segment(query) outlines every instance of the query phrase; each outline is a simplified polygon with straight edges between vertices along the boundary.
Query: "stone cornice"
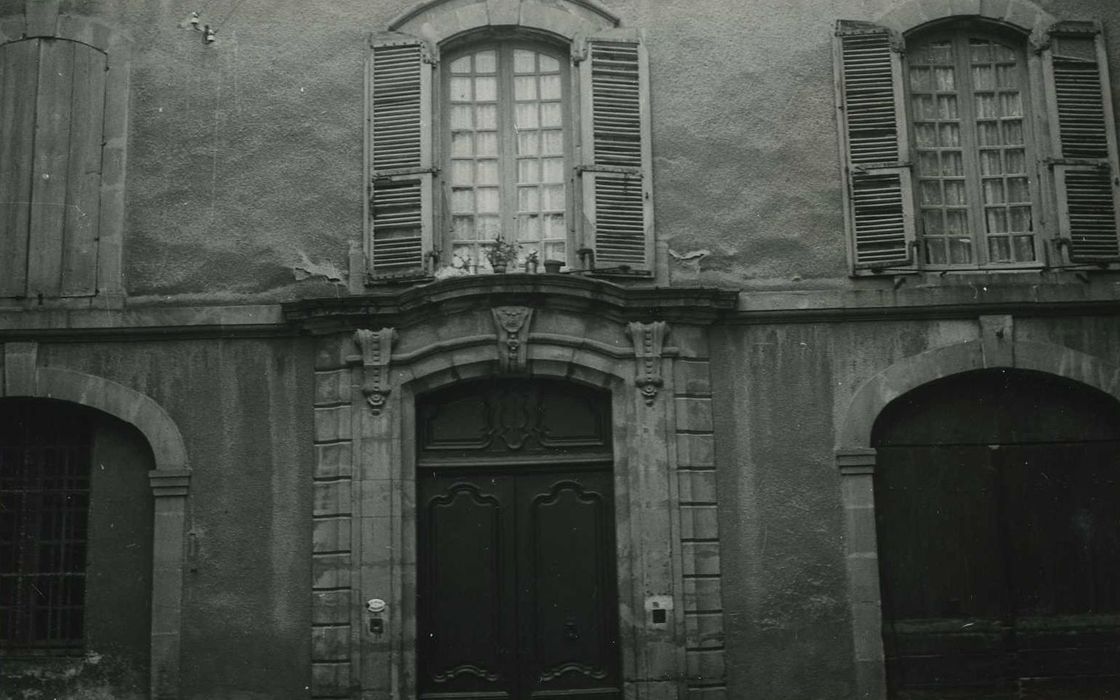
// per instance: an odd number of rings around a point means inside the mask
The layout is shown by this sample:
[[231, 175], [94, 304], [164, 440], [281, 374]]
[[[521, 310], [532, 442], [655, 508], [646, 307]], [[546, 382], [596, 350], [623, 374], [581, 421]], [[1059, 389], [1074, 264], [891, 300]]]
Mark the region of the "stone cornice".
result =
[[603, 280], [574, 275], [508, 274], [460, 277], [413, 287], [379, 290], [367, 295], [333, 299], [304, 300], [283, 305], [284, 315], [288, 322], [311, 332], [330, 332], [346, 327], [379, 324], [405, 328], [435, 317], [485, 308], [519, 306], [596, 315], [618, 321], [645, 321], [660, 319], [704, 326], [735, 310], [739, 293], [730, 289], [694, 288], [625, 287]]

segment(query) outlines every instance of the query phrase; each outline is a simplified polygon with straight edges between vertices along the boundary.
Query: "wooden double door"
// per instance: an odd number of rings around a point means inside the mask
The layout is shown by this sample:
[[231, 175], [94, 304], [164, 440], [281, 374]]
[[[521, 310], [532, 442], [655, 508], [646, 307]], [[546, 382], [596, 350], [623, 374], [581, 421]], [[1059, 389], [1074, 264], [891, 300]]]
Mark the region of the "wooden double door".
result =
[[899, 699], [966, 698], [1013, 699], [1120, 698], [1120, 407], [1114, 399], [1071, 382], [1030, 372], [1004, 371], [968, 374], [915, 391], [890, 406], [876, 426], [878, 456], [875, 477], [875, 499], [882, 591], [883, 637], [890, 697]]
[[514, 699], [572, 697], [591, 700], [620, 697], [620, 687], [612, 475], [610, 464], [561, 465], [502, 462], [483, 468], [422, 469], [418, 485], [418, 664], [421, 698]]

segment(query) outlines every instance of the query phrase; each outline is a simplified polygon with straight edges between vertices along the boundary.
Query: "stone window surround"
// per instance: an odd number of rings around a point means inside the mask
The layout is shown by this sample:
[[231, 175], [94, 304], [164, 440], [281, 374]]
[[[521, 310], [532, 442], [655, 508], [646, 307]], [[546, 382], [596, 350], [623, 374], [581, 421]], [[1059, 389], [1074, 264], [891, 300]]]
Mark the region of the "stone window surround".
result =
[[151, 697], [160, 699], [180, 697], [181, 618], [187, 499], [190, 475], [185, 446], [177, 426], [162, 407], [149, 397], [111, 380], [75, 371], [38, 365], [38, 345], [33, 342], [0, 343], [0, 399], [22, 397], [56, 399], [82, 405], [109, 414], [137, 428], [151, 446], [156, 468], [148, 473], [154, 499], [150, 649]]
[[877, 373], [859, 387], [843, 413], [837, 417], [836, 465], [839, 471], [845, 527], [843, 536], [849, 591], [857, 696], [866, 700], [885, 700], [887, 693], [884, 658], [873, 481], [877, 452], [871, 445], [871, 433], [875, 420], [891, 401], [929, 382], [970, 371], [997, 368], [1015, 368], [1041, 372], [1080, 382], [1110, 395], [1120, 401], [1120, 366], [1071, 348], [1055, 344], [1014, 340], [1012, 316], [979, 316], [980, 339], [930, 350], [897, 362]]
[[[60, 0], [37, 0], [26, 4], [25, 13], [0, 18], [0, 45], [31, 38], [57, 38], [85, 44], [105, 54], [108, 73], [105, 92], [101, 177], [100, 182], [100, 221], [98, 229], [97, 264], [98, 308], [121, 308], [125, 294], [121, 276], [123, 241], [125, 183], [125, 166], [128, 132], [131, 42], [122, 32], [98, 19], [77, 15], [60, 14]], [[28, 304], [38, 304], [38, 300], [28, 300]]]

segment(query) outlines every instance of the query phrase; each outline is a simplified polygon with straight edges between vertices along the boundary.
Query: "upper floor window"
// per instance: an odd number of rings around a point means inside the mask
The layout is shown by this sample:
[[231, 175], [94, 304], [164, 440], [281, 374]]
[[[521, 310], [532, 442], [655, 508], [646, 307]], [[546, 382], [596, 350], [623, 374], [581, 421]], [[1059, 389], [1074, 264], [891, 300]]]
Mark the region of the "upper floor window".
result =
[[1021, 45], [977, 32], [939, 33], [912, 44], [907, 54], [910, 125], [916, 171], [922, 262], [932, 267], [1019, 263], [1031, 264], [1039, 261], [1033, 222], [1032, 171], [1036, 162], [1030, 143], [1030, 125], [1024, 120], [1024, 105], [1029, 103], [1026, 63]]
[[1105, 60], [1098, 26], [1085, 22], [1060, 23], [1049, 30], [1040, 61], [1029, 61], [1027, 34], [973, 18], [944, 22], [901, 37], [883, 27], [857, 22], [840, 21], [837, 32], [840, 124], [846, 162], [847, 219], [853, 268], [859, 271], [956, 270], [1102, 264], [1120, 260], [1116, 175], [1117, 152]]
[[[526, 271], [531, 258], [542, 268], [551, 259], [570, 269], [594, 268], [599, 274], [653, 275], [652, 211], [647, 62], [644, 47], [634, 32], [588, 25], [583, 31], [571, 21], [575, 15], [541, 5], [539, 13], [521, 13], [519, 21], [538, 20], [538, 26], [464, 26], [459, 18], [476, 15], [418, 16], [432, 42], [399, 33], [374, 37], [369, 64], [370, 110], [368, 128], [370, 193], [366, 249], [367, 280], [492, 271], [490, 258], [499, 240], [516, 248], [508, 263], [510, 271]], [[575, 14], [594, 12], [582, 7]]]
[[510, 265], [520, 265], [535, 252], [536, 258], [567, 261], [569, 234], [569, 112], [567, 56], [538, 46], [503, 43], [472, 47], [447, 59], [443, 90], [445, 104], [442, 148], [448, 202], [450, 263], [461, 270], [491, 270], [485, 247], [500, 236], [517, 244], [519, 255]]

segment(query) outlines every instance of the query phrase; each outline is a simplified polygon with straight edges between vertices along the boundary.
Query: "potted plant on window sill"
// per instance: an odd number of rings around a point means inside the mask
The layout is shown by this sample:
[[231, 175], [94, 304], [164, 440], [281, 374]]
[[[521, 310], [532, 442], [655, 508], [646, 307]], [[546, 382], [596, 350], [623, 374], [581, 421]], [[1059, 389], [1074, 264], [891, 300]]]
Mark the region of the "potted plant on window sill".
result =
[[494, 273], [498, 274], [505, 273], [510, 263], [515, 263], [519, 250], [522, 247], [518, 243], [506, 240], [500, 235], [492, 241], [492, 243], [484, 248], [484, 254], [489, 262]]

